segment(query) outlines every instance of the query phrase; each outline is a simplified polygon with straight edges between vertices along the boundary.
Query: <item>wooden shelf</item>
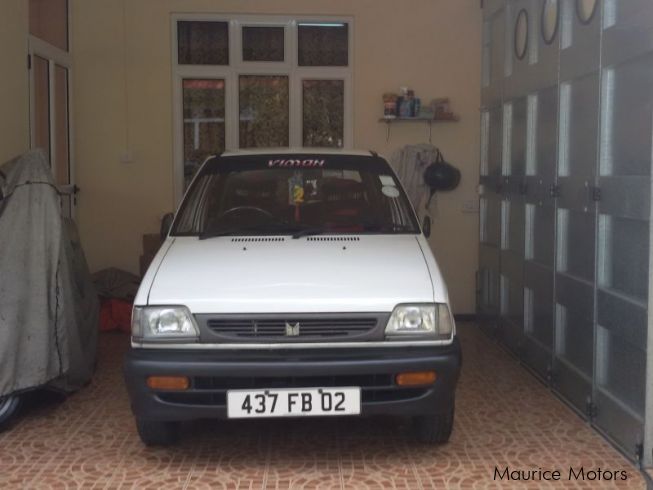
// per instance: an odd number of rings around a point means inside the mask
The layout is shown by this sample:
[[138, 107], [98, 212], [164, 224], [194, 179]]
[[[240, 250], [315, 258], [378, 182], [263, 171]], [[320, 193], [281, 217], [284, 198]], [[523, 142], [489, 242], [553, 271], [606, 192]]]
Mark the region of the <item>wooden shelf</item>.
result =
[[398, 123], [419, 122], [428, 124], [428, 142], [432, 144], [432, 127], [433, 123], [451, 123], [459, 121], [459, 117], [455, 115], [453, 117], [443, 118], [417, 117], [411, 117], [379, 118], [378, 122], [387, 124], [387, 128], [386, 141], [389, 141], [390, 137], [390, 129], [392, 124]]
[[455, 116], [451, 118], [440, 118], [418, 117], [406, 117], [384, 118], [379, 118], [378, 122], [381, 122], [389, 124], [399, 122], [427, 122], [431, 123], [438, 122], [459, 122], [459, 117]]

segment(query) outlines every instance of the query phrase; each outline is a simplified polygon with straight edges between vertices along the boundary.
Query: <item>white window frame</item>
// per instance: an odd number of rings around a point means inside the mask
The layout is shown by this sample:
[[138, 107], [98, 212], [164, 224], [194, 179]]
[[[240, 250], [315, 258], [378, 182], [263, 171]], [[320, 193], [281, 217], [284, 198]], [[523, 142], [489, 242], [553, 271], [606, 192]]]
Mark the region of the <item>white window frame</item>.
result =
[[75, 196], [76, 188], [74, 150], [75, 133], [74, 128], [73, 87], [72, 27], [72, 9], [69, 1], [67, 8], [67, 51], [64, 50], [28, 33], [28, 53], [30, 64], [28, 73], [29, 95], [29, 124], [30, 148], [34, 149], [36, 145], [35, 122], [35, 88], [34, 71], [35, 55], [48, 61], [49, 101], [49, 123], [50, 159], [56, 155], [56, 106], [54, 97], [55, 89], [55, 74], [56, 66], [60, 66], [67, 70], [68, 140], [68, 158], [69, 184], [58, 186], [59, 191], [64, 194], [70, 195], [70, 218], [75, 219], [76, 215], [76, 201]]
[[[183, 94], [182, 84], [184, 79], [225, 79], [225, 149], [239, 149], [239, 121], [238, 76], [243, 75], [254, 75], [287, 76], [289, 80], [289, 146], [301, 147], [303, 142], [302, 127], [302, 81], [308, 79], [333, 80], [344, 80], [344, 94], [343, 148], [350, 149], [353, 145], [353, 78], [354, 52], [353, 48], [354, 26], [352, 17], [330, 16], [228, 15], [214, 14], [188, 14], [176, 13], [171, 15], [173, 114], [173, 152], [175, 205], [180, 202], [184, 192]], [[229, 65], [190, 65], [178, 63], [177, 21], [212, 21], [229, 23]], [[348, 66], [299, 67], [297, 62], [298, 42], [298, 25], [306, 23], [348, 23]], [[281, 27], [285, 27], [284, 62], [242, 61], [242, 26]]]

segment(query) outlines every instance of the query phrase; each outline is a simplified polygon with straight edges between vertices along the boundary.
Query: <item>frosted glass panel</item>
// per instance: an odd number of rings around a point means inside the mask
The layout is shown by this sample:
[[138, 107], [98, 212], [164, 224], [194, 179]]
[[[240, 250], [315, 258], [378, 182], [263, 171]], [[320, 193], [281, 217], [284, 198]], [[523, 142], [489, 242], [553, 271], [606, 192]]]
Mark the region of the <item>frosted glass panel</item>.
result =
[[312, 24], [307, 23], [298, 25], [298, 64], [302, 66], [348, 66], [348, 26], [345, 22], [341, 24], [337, 23]]
[[258, 147], [283, 147], [289, 145], [289, 80], [287, 76], [248, 76], [239, 76], [239, 143], [241, 148]]
[[178, 64], [209, 65], [229, 65], [228, 22], [200, 21], [180, 21], [177, 23], [178, 35]]
[[68, 51], [68, 0], [29, 0], [29, 30], [30, 34], [64, 51]]
[[283, 27], [262, 27], [244, 26], [242, 29], [242, 56], [244, 61], [257, 61], [280, 62], [284, 62], [284, 33], [285, 31]]
[[311, 147], [342, 147], [344, 130], [344, 80], [303, 80], [302, 84], [303, 92], [302, 100], [303, 114], [303, 145]]
[[50, 105], [49, 82], [49, 61], [39, 56], [33, 56], [34, 96], [34, 146], [43, 149], [50, 161]]
[[184, 79], [183, 84], [183, 111], [184, 143], [184, 177], [186, 187], [201, 164], [209, 155], [222, 153], [225, 147], [225, 81], [221, 79]]

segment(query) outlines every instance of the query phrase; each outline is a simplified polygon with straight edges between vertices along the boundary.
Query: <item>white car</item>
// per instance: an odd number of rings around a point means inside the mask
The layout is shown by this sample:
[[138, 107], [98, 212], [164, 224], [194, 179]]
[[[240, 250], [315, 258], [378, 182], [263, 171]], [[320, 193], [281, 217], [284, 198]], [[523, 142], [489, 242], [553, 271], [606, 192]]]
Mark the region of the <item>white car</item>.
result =
[[[174, 443], [179, 437], [180, 421], [193, 419], [319, 416], [350, 416], [392, 414], [412, 417], [418, 440], [429, 442], [447, 442], [453, 426], [455, 390], [461, 365], [461, 352], [443, 278], [402, 186], [388, 163], [373, 152], [301, 150], [226, 153], [206, 160], [191, 184], [173, 220], [165, 219], [162, 231], [165, 241], [145, 275], [135, 300], [132, 324], [132, 346], [125, 360], [125, 377], [141, 439], [148, 445]], [[424, 233], [428, 234], [431, 222], [425, 221]]]

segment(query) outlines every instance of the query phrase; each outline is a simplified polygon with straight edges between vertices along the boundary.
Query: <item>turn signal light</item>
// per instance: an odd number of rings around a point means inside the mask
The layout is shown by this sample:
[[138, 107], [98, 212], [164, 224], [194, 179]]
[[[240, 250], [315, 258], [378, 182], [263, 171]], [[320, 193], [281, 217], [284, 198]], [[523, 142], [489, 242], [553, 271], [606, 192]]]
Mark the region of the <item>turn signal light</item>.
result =
[[184, 376], [151, 376], [147, 378], [147, 385], [150, 389], [157, 390], [185, 390], [189, 388], [190, 383], [188, 377]]
[[437, 376], [435, 371], [422, 371], [418, 372], [413, 372], [401, 373], [396, 376], [396, 384], [400, 386], [405, 386], [428, 385], [432, 384], [437, 380]]

